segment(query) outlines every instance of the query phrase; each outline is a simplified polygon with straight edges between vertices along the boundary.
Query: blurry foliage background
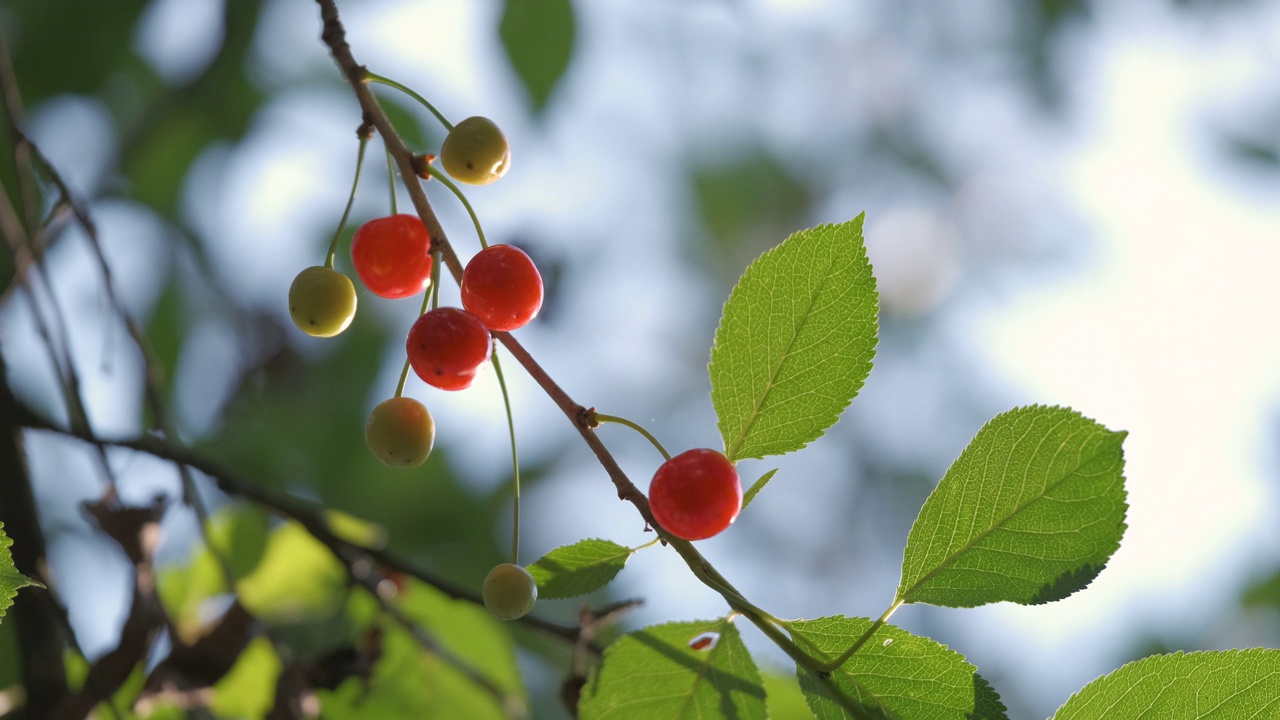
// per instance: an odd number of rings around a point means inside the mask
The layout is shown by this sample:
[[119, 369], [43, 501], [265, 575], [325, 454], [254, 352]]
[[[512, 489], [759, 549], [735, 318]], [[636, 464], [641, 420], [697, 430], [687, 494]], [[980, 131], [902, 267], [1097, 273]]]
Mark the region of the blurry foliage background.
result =
[[[541, 265], [550, 292], [541, 317], [519, 336], [577, 401], [645, 423], [673, 450], [716, 444], [705, 366], [721, 302], [748, 261], [796, 229], [868, 213], [868, 242], [882, 294], [880, 350], [867, 388], [829, 437], [781, 463], [781, 472], [731, 531], [705, 544], [709, 556], [759, 604], [781, 616], [876, 615], [892, 595], [907, 529], [925, 496], [968, 438], [994, 413], [1032, 400], [1084, 404], [1018, 387], [989, 363], [981, 318], [1015, 307], [1040, 287], [1099, 270], [1093, 218], [1063, 197], [1060, 173], [1099, 107], [1095, 47], [1135, 26], [1201, 39], [1209, 49], [1254, 41], [1264, 66], [1276, 68], [1280, 12], [1264, 0], [1143, 2], [1119, 8], [1070, 0], [949, 2], [704, 0], [695, 3], [544, 0], [351, 0], [339, 4], [357, 60], [422, 92], [455, 121], [473, 113], [495, 118], [513, 141], [513, 170], [501, 183], [469, 193], [493, 241], [521, 244]], [[455, 582], [475, 588], [509, 543], [507, 439], [495, 382], [447, 397], [412, 380], [409, 392], [429, 405], [440, 429], [436, 452], [422, 470], [401, 473], [378, 465], [363, 446], [363, 417], [393, 391], [416, 302], [386, 302], [362, 291], [356, 324], [336, 341], [307, 339], [290, 326], [283, 298], [294, 273], [321, 260], [348, 191], [360, 111], [319, 40], [318, 8], [295, 0], [4, 0], [0, 20], [28, 111], [27, 130], [92, 208], [126, 304], [146, 325], [184, 439], [244, 476], [377, 524], [394, 549]], [[1153, 590], [1177, 607], [1155, 618], [1198, 618], [1200, 624], [1083, 625], [1061, 629], [1071, 640], [1038, 641], [1028, 627], [990, 613], [905, 609], [895, 620], [967, 654], [1002, 695], [1012, 717], [1045, 716], [1087, 680], [1151, 650], [1270, 644], [1280, 641], [1280, 553], [1257, 543], [1206, 581], [1216, 592], [1179, 598], [1180, 589]], [[128, 591], [128, 565], [84, 518], [78, 505], [101, 495], [103, 481], [82, 447], [33, 432], [26, 441], [54, 574], [90, 658], [115, 644]], [[524, 562], [584, 536], [641, 544], [642, 526], [556, 411], [517, 370], [511, 372], [526, 483]], [[135, 435], [145, 424], [137, 358], [111, 318], [79, 231], [59, 234], [48, 256], [98, 433]], [[1193, 136], [1219, 182], [1276, 218], [1280, 184], [1280, 72], [1268, 82], [1240, 83], [1228, 110], [1206, 108]], [[725, 608], [659, 549], [634, 557], [609, 595], [647, 600], [626, 625], [715, 616]], [[0, 346], [21, 399], [60, 421], [66, 416], [22, 295], [6, 290], [0, 310]], [[538, 718], [563, 715], [557, 696], [568, 650], [519, 630], [519, 666]], [[189, 510], [172, 502], [160, 554], [175, 599], [195, 578], [197, 540]], [[170, 467], [132, 455], [117, 468], [126, 501], [180, 493]], [[378, 92], [407, 141], [426, 152], [437, 148], [443, 133], [420, 108], [383, 88]], [[642, 489], [658, 459], [643, 440], [609, 426], [600, 431]], [[387, 211], [386, 180], [375, 142], [357, 199], [352, 226]], [[463, 256], [476, 250], [468, 221], [442, 187], [427, 188]], [[232, 510], [248, 568], [260, 561], [263, 520]], [[11, 627], [0, 624], [0, 689], [15, 681]], [[572, 624], [577, 601], [542, 602], [535, 613]], [[300, 622], [289, 637], [321, 647], [331, 629]], [[749, 632], [763, 663], [791, 676], [780, 654]], [[0, 153], [0, 183], [14, 193], [14, 168], [9, 150]], [[12, 283], [12, 257], [0, 251], [0, 288]], [[1275, 452], [1250, 466], [1275, 482]], [[1238, 309], [1273, 322], [1280, 307]], [[1276, 443], [1275, 418], [1259, 431]], [[744, 479], [769, 467], [744, 463]]]

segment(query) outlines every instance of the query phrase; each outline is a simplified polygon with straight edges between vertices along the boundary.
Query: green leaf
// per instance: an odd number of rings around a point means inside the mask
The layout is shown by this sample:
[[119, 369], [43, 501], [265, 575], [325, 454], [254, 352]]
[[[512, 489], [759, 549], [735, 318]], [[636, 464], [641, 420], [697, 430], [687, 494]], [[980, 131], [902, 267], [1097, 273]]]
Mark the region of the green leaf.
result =
[[296, 522], [289, 521], [273, 532], [268, 541], [265, 553], [254, 572], [239, 583], [237, 589], [242, 602], [252, 615], [269, 622], [297, 622], [304, 619], [330, 615], [340, 606], [346, 589], [347, 576], [342, 566], [329, 550]]
[[[349, 678], [333, 691], [317, 690], [326, 720], [377, 718], [413, 718], [417, 720], [500, 720], [527, 716], [527, 704], [518, 671], [514, 645], [509, 630], [474, 603], [452, 600], [433, 588], [414, 580], [398, 599], [406, 616], [423, 630], [445, 652], [428, 652], [399, 624], [383, 619], [381, 654], [367, 683], [359, 677]], [[463, 665], [486, 680], [492, 687], [486, 688], [463, 669]]]
[[1112, 431], [1068, 408], [1031, 406], [1005, 412], [986, 424], [954, 463], [926, 501], [908, 536], [898, 600], [965, 608], [1000, 601], [1037, 604], [1059, 600], [1090, 584], [1118, 547], [1125, 528], [1126, 498], [1123, 481], [1123, 432]]
[[745, 509], [755, 497], [772, 478], [778, 472], [776, 467], [763, 474], [747, 491], [744, 495], [742, 509]]
[[272, 708], [275, 698], [277, 681], [282, 670], [282, 664], [270, 640], [264, 637], [258, 637], [251, 640], [241, 653], [230, 671], [214, 685], [210, 709], [219, 717], [267, 717]]
[[506, 0], [499, 28], [499, 34], [511, 66], [525, 87], [534, 113], [538, 114], [544, 109], [553, 91], [568, 67], [574, 50], [576, 24], [571, 0]]
[[622, 637], [606, 649], [602, 665], [592, 674], [582, 692], [578, 715], [584, 720], [602, 718], [639, 719], [724, 718], [738, 720], [767, 717], [764, 689], [758, 671], [737, 630], [728, 619], [712, 621], [679, 622], [649, 627]]
[[[994, 691], [962, 655], [930, 639], [913, 635], [895, 626], [884, 624], [869, 637], [859, 650], [832, 672], [830, 678], [843, 697], [838, 697], [808, 670], [797, 667], [798, 681], [815, 716], [821, 720], [845, 718], [852, 714], [870, 718], [993, 719], [1006, 717], [1005, 708]], [[835, 660], [875, 624], [870, 619], [835, 616], [789, 623], [788, 628], [800, 647], [823, 661]]]
[[1129, 663], [1115, 671], [1092, 681], [1068, 700], [1053, 716], [1054, 720], [1088, 720], [1094, 718], [1157, 718], [1161, 720], [1232, 719], [1275, 717], [1280, 711], [1280, 649], [1259, 649], [1180, 653], [1153, 656]]
[[554, 549], [527, 568], [537, 583], [539, 599], [560, 599], [583, 595], [604, 587], [623, 569], [633, 550], [610, 541], [598, 539], [585, 539], [573, 544]]
[[6, 610], [12, 605], [18, 589], [29, 586], [44, 587], [42, 584], [23, 575], [16, 570], [9, 549], [12, 545], [12, 540], [3, 532], [3, 523], [0, 523], [0, 621], [4, 616]]
[[780, 454], [798, 449], [825, 433], [856, 394], [869, 374], [877, 340], [877, 291], [862, 239], [863, 215], [851, 221], [797, 232], [749, 266], [728, 298], [710, 355], [711, 396], [729, 460]]

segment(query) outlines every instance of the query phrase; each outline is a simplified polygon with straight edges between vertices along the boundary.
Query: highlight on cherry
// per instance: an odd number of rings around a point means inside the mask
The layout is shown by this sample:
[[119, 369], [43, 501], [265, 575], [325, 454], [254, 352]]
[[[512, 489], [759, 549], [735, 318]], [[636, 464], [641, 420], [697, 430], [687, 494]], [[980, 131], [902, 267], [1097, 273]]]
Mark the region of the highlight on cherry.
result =
[[471, 116], [458, 123], [448, 134], [441, 147], [440, 160], [445, 169], [454, 179], [469, 185], [485, 185], [497, 181], [507, 172], [510, 164], [510, 149], [507, 139], [495, 123], [486, 117]]

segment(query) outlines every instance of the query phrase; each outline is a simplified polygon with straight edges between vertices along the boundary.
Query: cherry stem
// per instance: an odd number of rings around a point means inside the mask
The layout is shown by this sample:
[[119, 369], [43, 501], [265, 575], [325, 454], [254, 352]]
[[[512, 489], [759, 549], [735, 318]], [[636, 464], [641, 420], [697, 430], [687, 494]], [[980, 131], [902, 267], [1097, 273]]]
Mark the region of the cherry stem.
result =
[[390, 195], [390, 201], [391, 215], [398, 215], [397, 204], [397, 186], [395, 180], [395, 164], [389, 147], [386, 147], [386, 153]]
[[419, 94], [410, 88], [389, 78], [365, 70], [365, 81], [382, 84], [391, 87], [404, 93], [423, 105], [427, 110], [431, 112], [447, 131], [452, 131], [454, 126], [428, 101]]
[[659, 441], [652, 434], [639, 424], [621, 417], [599, 413], [595, 413], [595, 419], [599, 421], [624, 425], [636, 431], [649, 440], [662, 455], [665, 460], [670, 460], [671, 456]]
[[482, 249], [486, 249], [489, 247], [483, 230], [479, 220], [471, 205], [463, 192], [443, 173], [438, 172], [431, 168], [429, 164], [424, 164], [424, 169], [429, 176], [439, 181], [454, 193], [465, 207], [472, 221], [477, 233]]
[[[439, 307], [439, 290], [441, 271], [441, 267], [443, 263], [443, 257], [441, 251], [432, 251], [433, 260], [431, 278], [431, 298], [430, 305], [431, 309], [435, 309]], [[423, 311], [427, 310], [424, 305]]]
[[333, 269], [336, 255], [336, 250], [350, 213], [360, 178], [368, 139], [368, 137], [362, 135], [359, 139], [359, 146], [357, 164], [349, 197], [337, 229], [332, 239], [326, 256], [325, 267]]
[[512, 540], [511, 563], [518, 565], [518, 561], [520, 526], [520, 479], [517, 446], [514, 425], [514, 420], [507, 387], [496, 350], [491, 356], [492, 363], [494, 367], [500, 387], [506, 412], [511, 444], [514, 485], [513, 508], [513, 535]]
[[848, 648], [835, 659], [823, 665], [822, 669], [827, 672], [833, 671], [841, 666], [865, 644], [880, 628], [884, 626], [897, 609], [903, 605], [905, 601], [901, 598], [896, 598], [889, 608]]

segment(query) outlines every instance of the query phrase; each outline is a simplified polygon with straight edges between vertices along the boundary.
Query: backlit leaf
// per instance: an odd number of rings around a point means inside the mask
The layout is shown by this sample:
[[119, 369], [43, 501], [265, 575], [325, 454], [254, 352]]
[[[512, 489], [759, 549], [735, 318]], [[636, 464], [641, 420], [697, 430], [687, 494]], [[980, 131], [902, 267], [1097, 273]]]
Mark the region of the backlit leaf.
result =
[[877, 339], [877, 291], [862, 239], [862, 215], [851, 221], [797, 232], [749, 266], [728, 298], [715, 339], [709, 367], [712, 399], [728, 459], [758, 458], [797, 450], [823, 434], [836, 420], [861, 387], [869, 373]]
[[[850, 717], [885, 718], [971, 719], [992, 720], [1006, 717], [1004, 707], [995, 691], [976, 672], [963, 656], [934, 641], [886, 624], [877, 629], [851, 657], [833, 671], [830, 678], [838, 694], [806, 669], [797, 668], [800, 686], [814, 715], [821, 720]], [[792, 636], [801, 648], [821, 660], [835, 660], [874, 625], [870, 619], [835, 616], [788, 623]]]
[[628, 548], [606, 540], [586, 539], [573, 544], [554, 549], [527, 568], [537, 583], [539, 599], [568, 598], [587, 594], [605, 586], [622, 570], [633, 551]]
[[16, 570], [9, 549], [12, 545], [12, 541], [4, 532], [2, 523], [0, 523], [0, 620], [4, 619], [5, 611], [12, 605], [18, 589], [29, 586], [43, 587], [43, 585], [23, 575]]
[[910, 532], [904, 556], [898, 600], [956, 607], [970, 607], [999, 601], [1038, 604], [1059, 600], [1090, 584], [1117, 548], [1126, 525], [1122, 442], [1127, 433], [1110, 430], [1072, 410], [1058, 407], [1031, 406], [1008, 411], [987, 423], [957, 459], [925, 503]]
[[508, 0], [504, 3], [499, 35], [511, 66], [525, 87], [534, 113], [541, 112], [569, 65], [574, 49], [576, 25], [573, 7], [570, 0]]
[[733, 624], [725, 619], [706, 622], [679, 622], [649, 627], [622, 637], [606, 649], [602, 665], [590, 677], [582, 691], [579, 712], [583, 720], [609, 719], [632, 720], [659, 718], [674, 720], [696, 718], [742, 720], [767, 718], [764, 689], [757, 669]]
[[1110, 718], [1158, 718], [1162, 720], [1176, 720], [1270, 718], [1280, 716], [1280, 649], [1250, 649], [1157, 655], [1132, 662], [1091, 682], [1069, 699], [1053, 716], [1054, 720], [1088, 720]]

